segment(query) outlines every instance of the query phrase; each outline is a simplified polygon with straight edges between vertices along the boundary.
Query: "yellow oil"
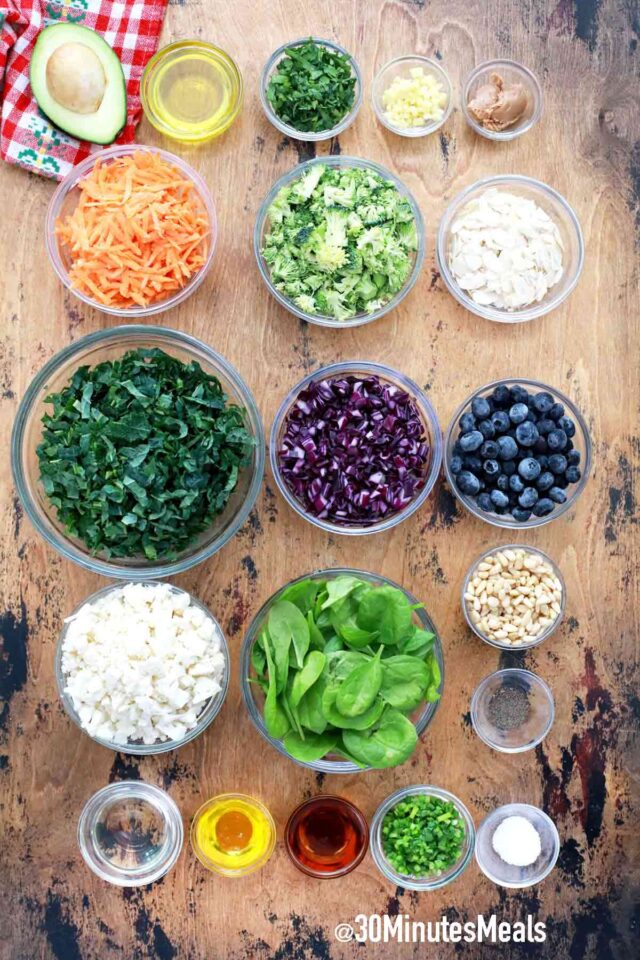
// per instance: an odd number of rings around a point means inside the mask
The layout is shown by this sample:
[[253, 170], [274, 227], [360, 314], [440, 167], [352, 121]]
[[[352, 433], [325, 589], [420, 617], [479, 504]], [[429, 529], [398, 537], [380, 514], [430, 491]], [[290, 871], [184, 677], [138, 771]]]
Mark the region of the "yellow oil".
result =
[[275, 840], [275, 831], [273, 821], [261, 804], [251, 798], [238, 795], [223, 795], [208, 802], [196, 815], [192, 829], [192, 840], [195, 851], [203, 863], [210, 868], [225, 873], [247, 873], [266, 862], [272, 851]]

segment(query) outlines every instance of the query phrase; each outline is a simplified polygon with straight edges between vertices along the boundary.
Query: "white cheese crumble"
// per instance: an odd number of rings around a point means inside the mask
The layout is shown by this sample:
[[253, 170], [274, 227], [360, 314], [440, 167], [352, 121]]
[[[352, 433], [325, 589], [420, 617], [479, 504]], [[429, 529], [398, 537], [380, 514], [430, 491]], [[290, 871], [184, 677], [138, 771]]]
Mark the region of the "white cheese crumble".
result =
[[207, 701], [221, 691], [226, 668], [221, 635], [214, 621], [193, 603], [189, 594], [165, 583], [151, 584], [129, 583], [82, 607], [66, 621], [67, 627], [62, 646], [62, 669], [65, 679], [65, 688], [83, 727], [90, 735], [121, 745], [136, 740], [150, 745], [159, 740], [180, 739], [192, 729]]
[[494, 187], [468, 202], [452, 222], [448, 265], [456, 282], [477, 304], [509, 311], [521, 309], [541, 300], [563, 275], [563, 243], [557, 225], [545, 211], [532, 200]]

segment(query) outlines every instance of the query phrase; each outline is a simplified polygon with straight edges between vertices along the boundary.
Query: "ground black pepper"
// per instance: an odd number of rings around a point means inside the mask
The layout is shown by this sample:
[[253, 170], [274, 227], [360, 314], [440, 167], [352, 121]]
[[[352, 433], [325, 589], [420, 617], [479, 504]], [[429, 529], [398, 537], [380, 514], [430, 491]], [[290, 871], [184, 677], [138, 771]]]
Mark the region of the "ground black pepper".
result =
[[495, 691], [488, 704], [487, 709], [488, 718], [495, 728], [502, 731], [512, 730], [523, 725], [529, 717], [530, 711], [530, 705], [527, 693], [521, 688], [504, 684]]

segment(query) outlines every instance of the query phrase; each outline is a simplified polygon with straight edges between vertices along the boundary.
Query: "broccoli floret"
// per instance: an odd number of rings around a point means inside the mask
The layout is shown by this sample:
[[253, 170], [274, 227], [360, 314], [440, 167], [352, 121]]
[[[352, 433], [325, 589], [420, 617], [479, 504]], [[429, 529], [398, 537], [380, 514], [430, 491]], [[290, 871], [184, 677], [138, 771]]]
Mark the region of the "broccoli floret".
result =
[[333, 246], [344, 247], [347, 243], [347, 217], [345, 212], [341, 210], [329, 209], [326, 214], [326, 228], [325, 239], [327, 243]]
[[321, 164], [317, 164], [310, 167], [300, 179], [291, 184], [290, 193], [291, 202], [296, 203], [300, 203], [310, 198], [314, 192], [324, 173], [326, 168]]
[[347, 221], [347, 233], [349, 237], [358, 236], [364, 228], [362, 220], [356, 211], [353, 211], [348, 214]]
[[317, 312], [316, 302], [313, 296], [306, 294], [301, 294], [294, 298], [294, 303], [301, 309], [307, 313], [314, 314]]
[[340, 206], [346, 208], [352, 208], [355, 201], [355, 193], [353, 185], [343, 187], [327, 185], [324, 189], [324, 202], [327, 207]]
[[315, 247], [313, 252], [314, 256], [314, 260], [319, 269], [329, 272], [334, 272], [345, 264], [347, 256], [345, 251], [342, 247], [331, 244], [324, 240], [320, 240]]
[[344, 302], [343, 296], [336, 290], [322, 290], [317, 294], [316, 301], [318, 306], [324, 314], [334, 317], [339, 320], [343, 320], [348, 318], [353, 315], [353, 311], [348, 308]]

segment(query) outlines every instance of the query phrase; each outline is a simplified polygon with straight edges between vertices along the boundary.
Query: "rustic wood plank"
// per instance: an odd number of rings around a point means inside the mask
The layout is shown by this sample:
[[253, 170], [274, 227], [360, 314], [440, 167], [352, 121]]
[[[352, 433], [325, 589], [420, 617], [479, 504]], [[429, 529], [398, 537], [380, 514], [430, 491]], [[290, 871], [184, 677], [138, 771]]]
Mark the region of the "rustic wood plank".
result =
[[[475, 738], [466, 719], [470, 694], [480, 678], [497, 666], [498, 656], [468, 634], [459, 607], [459, 586], [469, 564], [486, 546], [505, 541], [487, 526], [461, 514], [442, 483], [419, 515], [391, 533], [361, 542], [324, 536], [286, 509], [267, 476], [257, 508], [240, 535], [211, 561], [177, 580], [211, 606], [226, 630], [233, 653], [234, 676], [225, 709], [211, 729], [177, 754], [137, 761], [98, 748], [70, 724], [56, 699], [52, 655], [63, 616], [102, 582], [61, 560], [39, 541], [15, 499], [7, 459], [0, 468], [2, 550], [0, 560], [2, 738], [0, 745], [3, 899], [0, 911], [0, 956], [14, 960], [275, 958], [421, 956], [427, 947], [337, 944], [332, 930], [360, 912], [404, 913], [422, 921], [495, 912], [501, 920], [532, 915], [548, 922], [548, 943], [534, 952], [513, 946], [509, 957], [626, 958], [632, 954], [633, 858], [637, 890], [638, 753], [634, 749], [639, 710], [637, 662], [637, 517], [633, 472], [638, 458], [638, 230], [640, 226], [640, 131], [637, 82], [639, 22], [637, 5], [626, 0], [435, 0], [242, 2], [170, 0], [162, 40], [193, 35], [211, 39], [235, 55], [244, 73], [247, 97], [240, 120], [221, 140], [195, 150], [164, 144], [192, 162], [212, 187], [220, 219], [220, 240], [214, 266], [200, 292], [161, 322], [199, 336], [231, 359], [251, 386], [268, 427], [281, 397], [305, 372], [334, 359], [358, 357], [388, 362], [425, 384], [444, 426], [461, 399], [480, 383], [509, 374], [538, 377], [571, 394], [588, 417], [595, 448], [594, 474], [574, 513], [523, 538], [546, 549], [561, 564], [570, 594], [566, 621], [554, 638], [521, 659], [551, 683], [557, 700], [557, 722], [541, 749], [517, 758], [495, 756]], [[168, 788], [188, 820], [205, 797], [234, 788], [263, 797], [280, 825], [302, 797], [323, 789], [343, 793], [369, 814], [398, 785], [422, 780], [447, 786], [467, 802], [477, 820], [496, 804], [519, 798], [543, 805], [558, 823], [564, 845], [557, 871], [539, 888], [509, 895], [488, 883], [473, 864], [459, 881], [438, 894], [413, 896], [384, 884], [369, 857], [352, 876], [328, 885], [305, 879], [290, 866], [281, 847], [263, 872], [240, 882], [208, 876], [186, 849], [173, 872], [150, 889], [123, 893], [98, 881], [84, 866], [75, 844], [76, 819], [87, 796], [110, 780], [138, 776]], [[243, 711], [235, 672], [243, 630], [260, 603], [287, 579], [314, 568], [338, 564], [362, 566], [403, 582], [424, 600], [443, 636], [447, 674], [444, 702], [411, 762], [394, 771], [325, 780], [303, 772], [264, 746]], [[428, 255], [422, 277], [401, 308], [371, 326], [342, 332], [303, 326], [271, 301], [254, 266], [251, 241], [255, 211], [273, 180], [310, 151], [285, 140], [265, 121], [256, 92], [260, 68], [276, 44], [311, 32], [338, 39], [359, 58], [366, 82], [365, 102], [356, 124], [327, 149], [374, 159], [394, 169], [414, 190], [428, 224]], [[433, 261], [434, 234], [444, 205], [463, 185], [496, 172], [523, 172], [552, 184], [573, 203], [586, 233], [587, 257], [583, 280], [568, 302], [552, 315], [516, 329], [492, 324], [465, 314], [444, 290]], [[495, 55], [507, 55], [529, 64], [545, 81], [546, 112], [537, 130], [511, 145], [495, 146], [472, 136], [457, 108], [441, 136], [405, 142], [376, 125], [369, 99], [373, 72], [388, 58], [411, 50], [441, 57], [458, 91], [472, 64]], [[65, 295], [43, 257], [43, 221], [53, 184], [5, 166], [1, 169], [3, 277], [0, 428], [5, 451], [17, 404], [38, 367], [67, 342], [114, 322]], [[158, 144], [161, 139], [143, 122], [138, 140]], [[437, 949], [442, 960], [458, 955], [451, 945]], [[465, 957], [485, 956], [468, 946]]]

